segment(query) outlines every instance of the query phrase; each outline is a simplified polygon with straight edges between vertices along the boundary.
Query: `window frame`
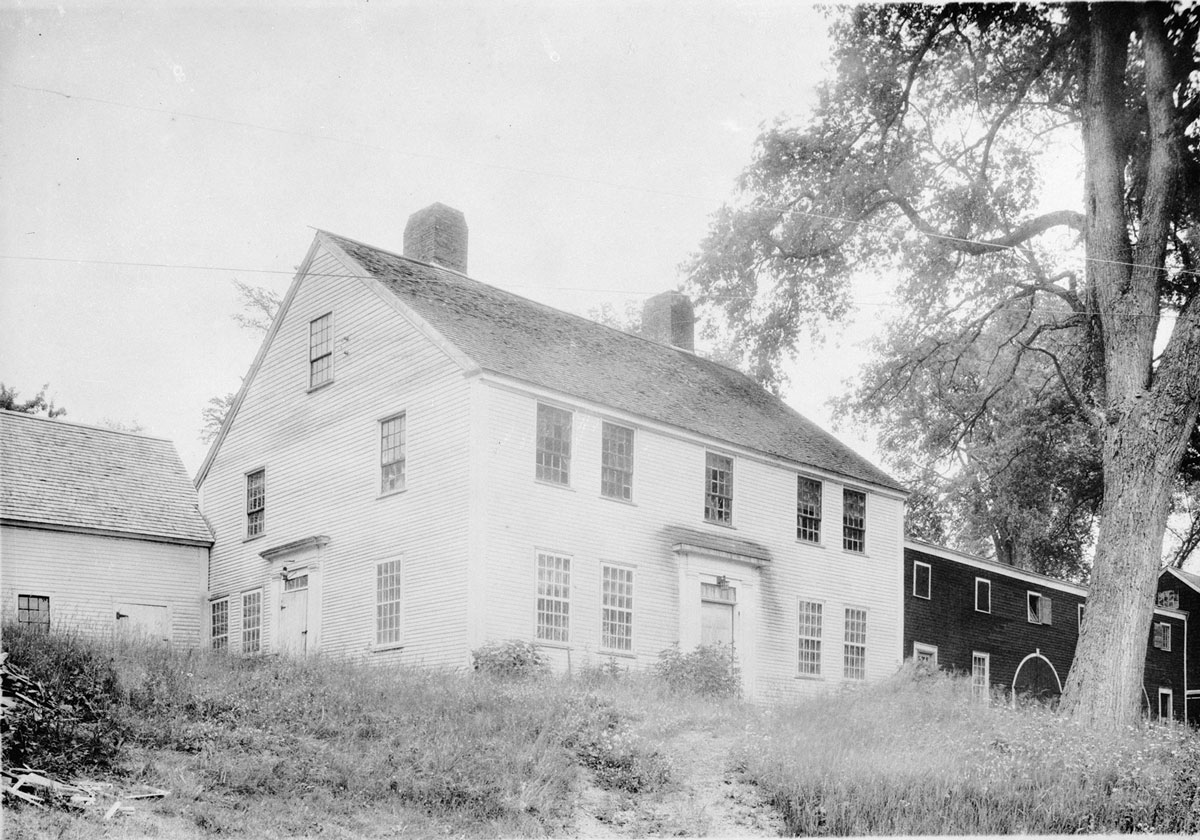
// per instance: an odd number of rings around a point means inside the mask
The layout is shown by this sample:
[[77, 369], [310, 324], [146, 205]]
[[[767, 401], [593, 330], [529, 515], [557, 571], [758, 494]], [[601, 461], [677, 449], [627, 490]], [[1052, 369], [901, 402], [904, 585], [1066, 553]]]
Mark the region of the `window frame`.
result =
[[[865, 555], [867, 550], [866, 535], [868, 516], [868, 495], [866, 491], [850, 487], [843, 487], [843, 504], [842, 508], [843, 530], [843, 550], [852, 553]], [[861, 497], [861, 515], [856, 526], [851, 518], [849, 500], [851, 496]], [[852, 543], [856, 536], [858, 545], [854, 547]]]
[[[538, 548], [535, 552], [536, 588], [534, 626], [535, 643], [553, 646], [567, 646], [571, 644], [571, 606], [573, 557], [565, 553]], [[560, 621], [554, 623], [548, 620], [556, 616], [561, 617]], [[544, 564], [544, 560], [555, 561], [548, 567]], [[565, 594], [559, 594], [558, 589], [565, 590]], [[546, 577], [547, 571], [552, 576]]]
[[[728, 527], [733, 527], [734, 455], [706, 449], [705, 454], [704, 495], [704, 519], [706, 523]], [[727, 470], [713, 464], [717, 458], [727, 463]]]
[[[536, 405], [535, 434], [535, 478], [538, 482], [553, 486], [571, 488], [571, 467], [574, 419], [574, 411], [546, 402], [538, 401]], [[566, 417], [565, 438], [543, 434], [543, 412], [549, 417], [552, 412]], [[543, 440], [553, 443], [559, 442], [561, 451], [556, 452], [549, 448], [543, 448]], [[553, 459], [558, 459], [559, 465], [553, 464]], [[552, 423], [549, 431], [553, 432], [554, 428]], [[561, 480], [555, 475], [561, 472]], [[565, 439], [565, 445], [560, 444]]]
[[[263, 592], [261, 588], [243, 592], [241, 598], [242, 610], [241, 633], [241, 646], [243, 654], [253, 654], [262, 652], [262, 622], [264, 609]], [[257, 599], [257, 608], [252, 614], [248, 609], [248, 602]], [[254, 615], [256, 620], [252, 626], [248, 626], [248, 615]]]
[[[404, 491], [407, 487], [407, 411], [402, 411], [383, 418], [378, 421], [378, 425], [380, 460], [380, 488], [379, 493], [380, 497], [393, 495]], [[388, 454], [387, 439], [388, 441], [387, 424], [400, 421], [399, 440], [398, 448], [400, 456], [390, 461], [384, 461]], [[387, 488], [388, 477], [387, 469], [399, 464], [399, 487]]]
[[1077, 605], [1077, 631], [1081, 632], [1085, 613], [1085, 603], [1081, 603]]
[[[209, 621], [209, 650], [229, 652], [229, 638], [230, 622], [229, 597], [226, 596], [209, 601], [208, 617]], [[216, 620], [219, 607], [222, 608], [223, 618], [223, 633], [217, 633], [217, 624]]]
[[1168, 702], [1168, 714], [1165, 719], [1171, 721], [1175, 721], [1173, 698], [1173, 688], [1169, 687], [1160, 686], [1157, 693], [1158, 699], [1158, 718], [1161, 722], [1164, 719], [1163, 714], [1163, 698], [1166, 697]]
[[[333, 311], [331, 310], [309, 321], [308, 354], [308, 391], [312, 392], [331, 384], [334, 380], [334, 328]], [[314, 330], [318, 322], [328, 319], [328, 329], [321, 331], [327, 333], [327, 339], [321, 341], [320, 345], [316, 344], [314, 340], [317, 335]], [[318, 370], [325, 377], [320, 382], [315, 381]], [[318, 369], [317, 364], [327, 359], [327, 366]]]
[[[251, 540], [263, 537], [266, 529], [265, 514], [267, 489], [266, 474], [266, 467], [262, 466], [244, 473], [245, 483], [244, 512], [245, 525], [244, 534], [244, 540]], [[253, 507], [252, 482], [255, 476], [261, 476], [261, 491], [259, 495], [259, 503], [257, 507]], [[256, 522], [257, 526], [256, 532], [254, 529]]]
[[[1027, 623], [1048, 626], [1052, 626], [1052, 600], [1039, 591], [1027, 590]], [[1035, 617], [1032, 607], [1033, 598], [1037, 599], [1038, 606]]]
[[[374, 564], [374, 601], [372, 643], [372, 650], [387, 650], [402, 648], [405, 642], [404, 624], [406, 616], [404, 597], [406, 589], [404, 576], [405, 566], [403, 554], [378, 561]], [[385, 599], [385, 595], [393, 596]]]
[[[809, 476], [797, 474], [797, 484], [796, 539], [807, 544], [822, 545], [823, 497], [824, 481]], [[804, 499], [802, 487], [806, 484], [810, 485], [810, 490], [815, 484], [815, 506], [812, 499]], [[808, 504], [807, 508], [801, 507]]]
[[[633, 566], [605, 561], [601, 563], [600, 578], [600, 649], [609, 654], [630, 656], [634, 655], [635, 641], [636, 570]], [[626, 575], [628, 579], [615, 581], [617, 586], [624, 585], [628, 587], [628, 593], [615, 593], [616, 598], [627, 598], [627, 605], [607, 603], [610, 593], [607, 586], [609, 582], [605, 574], [610, 571], [622, 575]], [[613, 627], [628, 626], [625, 646], [607, 644], [609, 638], [620, 638], [617, 634], [606, 632], [611, 623]], [[627, 622], [609, 621], [610, 612], [618, 617], [627, 615]]]
[[[797, 616], [798, 620], [797, 635], [798, 642], [797, 669], [797, 677], [815, 679], [823, 678], [823, 668], [824, 602], [801, 598], [797, 598]], [[816, 621], [806, 621], [806, 606], [816, 608], [815, 613]], [[812, 628], [815, 623], [816, 635], [805, 633], [806, 628]], [[806, 649], [805, 642], [813, 643], [813, 647]], [[813, 613], [811, 611], [807, 614], [811, 617]]]
[[[992, 587], [990, 579], [976, 576], [975, 581], [974, 604], [976, 612], [987, 614], [992, 614]], [[981, 589], [980, 584], [984, 584], [986, 593], [986, 609], [980, 609], [980, 597]]]
[[[632, 427], [602, 419], [601, 428], [601, 497], [629, 503], [633, 502], [633, 483], [635, 466], [636, 430]], [[607, 433], [611, 430], [628, 433], [627, 446], [628, 452], [623, 455], [609, 446], [610, 437]], [[619, 464], [622, 457], [626, 460], [629, 469], [621, 469]], [[610, 473], [615, 474], [619, 480], [616, 484], [608, 479]], [[607, 492], [613, 486], [623, 491], [618, 494]], [[617, 461], [616, 465], [610, 462], [610, 458]]]
[[1172, 625], [1168, 622], [1153, 622], [1152, 635], [1152, 643], [1154, 648], [1166, 652], [1172, 652]]
[[[972, 650], [971, 686], [973, 695], [978, 698], [990, 697], [990, 653]], [[981, 658], [983, 664], [982, 675], [982, 686], [977, 679], [981, 674], [975, 667]]]
[[[866, 680], [867, 674], [868, 628], [869, 611], [865, 608], [847, 606], [844, 610], [843, 643], [843, 678], [847, 680], [862, 681]], [[861, 629], [854, 629], [855, 636], [852, 638], [852, 613], [861, 614], [861, 619], [857, 618], [853, 619], [854, 624], [861, 624]], [[852, 648], [861, 650], [854, 657], [855, 664], [852, 671]]]
[[[51, 625], [51, 596], [17, 593], [17, 623], [22, 626], [36, 629], [40, 632], [49, 632]], [[30, 608], [30, 602], [35, 600], [39, 603], [36, 608]], [[22, 599], [25, 599], [25, 606], [22, 606]], [[34, 617], [37, 620], [29, 620]]]
[[915, 664], [920, 664], [920, 655], [926, 655], [931, 656], [934, 669], [939, 668], [938, 655], [938, 646], [915, 641], [913, 643], [912, 657]]
[[[932, 578], [932, 569], [931, 564], [914, 559], [913, 564], [912, 596], [926, 600], [931, 600]], [[924, 590], [925, 594], [918, 593], [918, 569], [923, 567], [926, 573]]]

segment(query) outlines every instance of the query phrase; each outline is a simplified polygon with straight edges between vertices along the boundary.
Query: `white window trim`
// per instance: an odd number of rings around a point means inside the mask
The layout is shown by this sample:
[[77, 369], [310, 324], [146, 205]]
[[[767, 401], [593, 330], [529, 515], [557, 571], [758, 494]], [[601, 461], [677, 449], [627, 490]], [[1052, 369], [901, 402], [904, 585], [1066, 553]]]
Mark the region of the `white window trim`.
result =
[[[738, 459], [733, 453], [705, 447], [705, 453], [703, 469], [704, 475], [702, 505], [702, 521], [706, 524], [727, 528], [733, 528], [735, 523], [735, 517], [733, 513], [734, 491], [734, 478], [737, 473], [736, 466]], [[709, 454], [729, 460], [729, 489], [729, 515], [726, 521], [707, 518], [706, 512], [709, 493], [709, 471], [708, 458]]]
[[[601, 451], [600, 464], [601, 478], [600, 497], [607, 500], [631, 505], [635, 504], [635, 482], [636, 478], [638, 430], [634, 427], [611, 419], [601, 418]], [[605, 425], [622, 429], [631, 433], [630, 448], [630, 466], [629, 475], [630, 499], [625, 498], [604, 494], [603, 475], [604, 466], [603, 457], [603, 439]]]
[[[240, 629], [241, 653], [245, 655], [263, 653], [263, 648], [265, 617], [265, 594], [262, 586], [241, 593], [241, 624]], [[258, 645], [255, 651], [246, 651], [246, 598], [257, 594], [259, 599], [258, 626]]]
[[[611, 656], [636, 657], [638, 639], [636, 630], [637, 624], [636, 616], [638, 601], [637, 589], [638, 583], [637, 567], [633, 564], [605, 561], [601, 561], [599, 581], [600, 585], [599, 600], [600, 640], [599, 649], [606, 655]], [[631, 576], [630, 584], [632, 592], [633, 604], [629, 611], [630, 617], [630, 647], [627, 651], [619, 648], [611, 648], [604, 645], [604, 637], [603, 620], [604, 608], [603, 575], [605, 567], [628, 571]]]
[[[1027, 597], [1026, 601], [1027, 611], [1027, 623], [1050, 626], [1044, 621], [1044, 603], [1046, 599], [1041, 592], [1031, 590], [1027, 590]], [[1038, 600], [1038, 617], [1036, 621], [1034, 619], [1029, 608], [1030, 604], [1030, 596], [1036, 596]]]
[[[370, 567], [373, 573], [372, 584], [372, 618], [371, 641], [370, 650], [375, 651], [399, 650], [406, 646], [405, 621], [407, 616], [406, 603], [407, 584], [406, 577], [406, 565], [404, 555], [400, 554], [377, 561]], [[378, 605], [378, 584], [380, 567], [392, 563], [398, 563], [397, 575], [399, 579], [400, 595], [398, 602], [400, 621], [400, 635], [398, 639], [385, 642], [379, 642]]]
[[[534, 480], [539, 484], [564, 489], [573, 489], [575, 474], [576, 447], [575, 440], [577, 430], [576, 409], [544, 400], [539, 399], [535, 401], [533, 442], [535, 455], [534, 460]], [[566, 482], [559, 482], [538, 476], [539, 430], [539, 408], [544, 407], [564, 412], [570, 416], [570, 436], [568, 440], [569, 453], [567, 457]]]
[[920, 654], [927, 654], [932, 656], [932, 661], [935, 668], [939, 667], [938, 658], [938, 646], [914, 641], [913, 645], [912, 658], [917, 662]]
[[[535, 548], [534, 553], [533, 625], [533, 643], [538, 646], [557, 648], [567, 648], [572, 645], [574, 620], [576, 616], [573, 607], [576, 588], [575, 582], [576, 570], [575, 556], [569, 553], [547, 548]], [[539, 597], [538, 590], [539, 585], [538, 576], [540, 557], [544, 554], [568, 560], [568, 597], [564, 599], [567, 605], [567, 615], [566, 638], [562, 640], [543, 639], [538, 636], [539, 629], [538, 602]]]
[[[927, 600], [931, 600], [932, 583], [932, 569], [930, 564], [915, 560], [913, 562], [913, 571], [912, 594], [915, 597]], [[920, 594], [917, 590], [917, 568], [922, 567], [927, 571], [926, 582], [926, 590], [925, 594]]]
[[[979, 651], [972, 651], [972, 690], [978, 697], [985, 697], [989, 695], [991, 686], [990, 679], [990, 653]], [[974, 682], [974, 667], [976, 658], [982, 658], [984, 666], [984, 686], [977, 686]]]
[[[308, 320], [305, 335], [306, 358], [305, 371], [306, 393], [312, 393], [327, 387], [335, 382], [336, 366], [336, 322], [333, 310], [330, 310]], [[330, 355], [329, 376], [325, 381], [314, 386], [312, 382], [312, 325], [325, 316], [329, 316], [330, 330]]]
[[[260, 539], [266, 535], [266, 503], [268, 491], [268, 484], [266, 476], [267, 470], [266, 465], [261, 465], [255, 468], [245, 471], [242, 484], [242, 496], [243, 542]], [[249, 501], [248, 494], [250, 476], [260, 472], [263, 474], [263, 486], [262, 529], [258, 534], [249, 535], [250, 519]]]
[[1159, 687], [1158, 692], [1158, 714], [1159, 720], [1163, 720], [1163, 698], [1166, 697], [1168, 701], [1168, 707], [1169, 713], [1165, 719], [1169, 721], [1174, 721], [1173, 688]]
[[[869, 640], [870, 640], [869, 629], [871, 625], [870, 620], [871, 611], [865, 607], [847, 605], [842, 610], [843, 628], [842, 665], [842, 679], [849, 682], [861, 683], [869, 679], [868, 666]], [[856, 642], [852, 643], [847, 639], [848, 617], [847, 612], [853, 610], [863, 613], [863, 620], [867, 628], [864, 641], [860, 644]], [[863, 655], [862, 669], [864, 674], [860, 677], [850, 676], [846, 673], [846, 658], [847, 648], [852, 644], [857, 647], [861, 646]]]
[[1172, 652], [1172, 625], [1168, 622], [1154, 622], [1153, 635], [1158, 637], [1162, 644], [1154, 644], [1155, 649], [1167, 652]]
[[1081, 603], [1077, 605], [1077, 630], [1081, 632], [1085, 611], [1085, 603]]
[[[872, 496], [871, 492], [865, 488], [851, 485], [843, 485], [843, 490], [841, 502], [842, 522], [842, 529], [840, 545], [842, 551], [856, 556], [869, 557], [870, 542], [868, 538], [869, 524], [872, 520], [871, 508], [872, 504], [870, 500]], [[845, 544], [845, 497], [846, 491], [858, 493], [863, 496], [863, 512], [862, 549], [846, 549]]]
[[[825, 480], [805, 473], [797, 473], [797, 480], [801, 479], [816, 482], [818, 487], [820, 510], [820, 515], [817, 519], [818, 525], [818, 539], [814, 541], [799, 537], [799, 520], [796, 524], [796, 542], [803, 545], [820, 547], [824, 547], [826, 539], [826, 505], [824, 500]], [[797, 521], [800, 514], [797, 510]]]
[[[216, 650], [213, 643], [218, 638], [225, 638], [225, 644], [221, 651], [230, 652], [229, 641], [232, 622], [232, 616], [230, 610], [230, 599], [228, 595], [224, 597], [211, 599], [208, 603], [208, 611], [207, 618], [209, 650]], [[218, 637], [214, 632], [213, 616], [214, 608], [221, 603], [225, 603], [225, 633]]]
[[[797, 677], [801, 679], [819, 680], [824, 679], [825, 673], [824, 662], [826, 651], [824, 643], [826, 618], [827, 614], [825, 601], [799, 597], [797, 597], [795, 614], [797, 618], [796, 636], [798, 648], [800, 639], [810, 639], [815, 638], [820, 644], [819, 649], [820, 653], [817, 663], [817, 673], [804, 673], [799, 671], [799, 650], [797, 649], [796, 663], [797, 669]], [[818, 637], [800, 636], [800, 605], [803, 603], [815, 604], [821, 606], [821, 633]]]
[[[990, 579], [981, 577], [975, 577], [974, 607], [976, 612], [987, 614], [991, 614], [992, 610], [992, 588]], [[987, 596], [987, 609], [983, 610], [979, 608], [979, 592], [981, 583], [986, 584]]]
[[[407, 410], [402, 410], [377, 419], [376, 427], [376, 439], [379, 453], [378, 472], [376, 476], [378, 498], [385, 498], [403, 493], [407, 490], [408, 474], [408, 435]], [[404, 485], [397, 489], [386, 491], [382, 490], [383, 472], [383, 429], [385, 423], [404, 417], [404, 432], [405, 440], [402, 460], [404, 464]]]

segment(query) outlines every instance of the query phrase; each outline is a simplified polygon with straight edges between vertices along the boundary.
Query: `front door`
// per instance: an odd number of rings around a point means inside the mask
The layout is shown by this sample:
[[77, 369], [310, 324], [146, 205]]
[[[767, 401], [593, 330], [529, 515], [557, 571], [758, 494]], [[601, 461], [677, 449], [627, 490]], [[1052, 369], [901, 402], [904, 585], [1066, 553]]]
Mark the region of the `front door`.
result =
[[293, 574], [284, 581], [284, 590], [281, 597], [279, 627], [279, 649], [281, 653], [303, 656], [306, 652], [307, 648], [308, 616], [308, 573]]
[[118, 638], [125, 640], [159, 641], [170, 641], [170, 630], [167, 607], [163, 605], [128, 603], [115, 603], [115, 619]]
[[728, 585], [701, 583], [701, 644], [705, 646], [720, 645], [734, 646], [735, 641], [735, 631], [736, 589]]

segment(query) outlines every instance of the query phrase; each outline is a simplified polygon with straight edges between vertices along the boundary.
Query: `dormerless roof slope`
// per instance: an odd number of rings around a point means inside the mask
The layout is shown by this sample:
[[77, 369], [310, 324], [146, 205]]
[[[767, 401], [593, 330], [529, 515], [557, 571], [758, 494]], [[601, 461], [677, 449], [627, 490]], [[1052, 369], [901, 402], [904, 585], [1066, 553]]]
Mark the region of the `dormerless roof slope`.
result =
[[0, 519], [7, 523], [89, 532], [99, 532], [171, 542], [210, 545], [213, 538], [199, 510], [195, 489], [171, 441], [86, 426], [9, 411], [0, 411]]
[[324, 234], [368, 274], [382, 283], [455, 346], [485, 370], [781, 458], [887, 488], [905, 491], [895, 480], [739, 372], [686, 351], [653, 342], [523, 298], [450, 271], [331, 234]]

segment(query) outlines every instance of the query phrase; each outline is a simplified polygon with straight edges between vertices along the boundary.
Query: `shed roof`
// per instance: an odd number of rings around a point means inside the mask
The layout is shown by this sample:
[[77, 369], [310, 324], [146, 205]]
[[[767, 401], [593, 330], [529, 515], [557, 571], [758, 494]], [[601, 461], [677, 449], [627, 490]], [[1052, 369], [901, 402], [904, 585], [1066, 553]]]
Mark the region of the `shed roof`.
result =
[[471, 279], [462, 274], [423, 263], [340, 236], [324, 233], [337, 247], [395, 295], [482, 369], [780, 458], [903, 493], [901, 484], [740, 372], [687, 351], [664, 345], [552, 308]]
[[214, 540], [199, 510], [196, 492], [172, 442], [166, 440], [8, 411], [0, 411], [0, 520], [55, 529], [104, 532], [162, 541], [209, 545]]

